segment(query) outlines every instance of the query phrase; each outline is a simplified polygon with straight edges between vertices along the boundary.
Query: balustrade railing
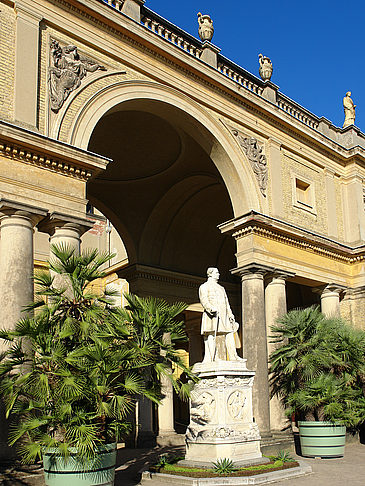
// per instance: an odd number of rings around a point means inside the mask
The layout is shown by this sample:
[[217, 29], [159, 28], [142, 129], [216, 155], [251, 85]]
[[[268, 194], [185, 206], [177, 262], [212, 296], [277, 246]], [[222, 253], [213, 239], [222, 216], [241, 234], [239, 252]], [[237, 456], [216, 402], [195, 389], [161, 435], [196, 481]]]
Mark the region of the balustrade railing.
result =
[[202, 52], [201, 43], [197, 39], [160, 16], [158, 16], [152, 11], [144, 7], [144, 15], [142, 18], [141, 23], [150, 30], [179, 48], [192, 55], [195, 57], [199, 58]]
[[119, 11], [120, 11], [123, 5], [124, 1], [125, 0], [102, 0], [103, 3], [105, 3]]
[[313, 129], [317, 129], [319, 124], [319, 119], [314, 115], [281, 93], [279, 91], [277, 94], [277, 103], [276, 103], [279, 108], [295, 118]]
[[246, 73], [243, 69], [238, 72], [227, 65], [223, 63], [219, 62], [218, 65], [218, 71], [232, 80], [254, 93], [261, 96], [263, 92], [263, 86], [256, 82], [254, 77], [249, 75], [249, 73]]

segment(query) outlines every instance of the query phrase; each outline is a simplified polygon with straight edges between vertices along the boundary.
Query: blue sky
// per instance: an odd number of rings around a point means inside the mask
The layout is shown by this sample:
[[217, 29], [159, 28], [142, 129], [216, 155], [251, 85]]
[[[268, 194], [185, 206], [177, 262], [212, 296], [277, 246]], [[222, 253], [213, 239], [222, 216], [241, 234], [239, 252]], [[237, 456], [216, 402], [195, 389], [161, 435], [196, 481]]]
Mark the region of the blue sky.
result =
[[262, 53], [271, 58], [274, 66], [274, 72], [271, 80], [280, 87], [280, 91], [317, 115], [324, 116], [338, 126], [342, 126], [344, 118], [342, 100], [347, 91], [351, 91], [354, 102], [357, 106], [356, 113], [356, 125], [365, 132], [365, 61], [364, 57], [365, 21], [365, 2], [357, 0], [351, 2], [320, 0], [303, 2], [283, 0], [263, 0], [257, 1], [239, 0], [213, 1], [203, 0], [146, 0], [145, 5], [198, 38], [197, 11], [211, 15], [214, 23], [215, 33], [212, 42], [221, 49], [222, 54], [254, 74], [258, 76], [258, 54]]

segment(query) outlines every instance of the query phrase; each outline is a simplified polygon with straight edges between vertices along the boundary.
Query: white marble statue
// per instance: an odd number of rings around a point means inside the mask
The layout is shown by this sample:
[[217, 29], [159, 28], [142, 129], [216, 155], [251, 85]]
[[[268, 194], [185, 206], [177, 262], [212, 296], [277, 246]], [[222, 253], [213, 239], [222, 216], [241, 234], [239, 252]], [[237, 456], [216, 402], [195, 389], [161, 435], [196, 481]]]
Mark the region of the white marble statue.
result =
[[351, 98], [351, 92], [349, 91], [343, 99], [343, 104], [345, 116], [343, 127], [344, 128], [348, 126], [356, 124], [355, 123], [355, 109], [356, 105], [354, 105], [353, 101]]
[[217, 268], [210, 267], [207, 271], [208, 280], [199, 287], [199, 295], [200, 301], [204, 309], [201, 326], [201, 332], [204, 336], [205, 347], [205, 351], [203, 363], [219, 361], [217, 354], [217, 335], [225, 335], [225, 342], [228, 359], [230, 361], [243, 360], [236, 353], [235, 334], [238, 330], [239, 326], [235, 319], [230, 307], [225, 290], [218, 282], [220, 275]]

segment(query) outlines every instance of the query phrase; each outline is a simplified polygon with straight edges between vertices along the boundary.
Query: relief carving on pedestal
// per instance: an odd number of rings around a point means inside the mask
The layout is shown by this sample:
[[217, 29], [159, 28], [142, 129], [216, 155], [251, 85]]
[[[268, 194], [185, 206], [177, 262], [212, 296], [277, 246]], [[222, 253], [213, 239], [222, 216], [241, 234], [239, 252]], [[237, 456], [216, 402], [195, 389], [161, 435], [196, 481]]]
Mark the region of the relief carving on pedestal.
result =
[[196, 397], [192, 397], [191, 404], [191, 410], [190, 412], [192, 420], [196, 423], [200, 424], [205, 424], [211, 421], [214, 415], [215, 411], [215, 399], [209, 392], [204, 392]]
[[227, 407], [230, 414], [233, 419], [237, 420], [242, 419], [245, 406], [246, 402], [246, 398], [242, 392], [242, 391], [239, 390], [235, 390], [228, 398], [227, 403]]
[[258, 182], [260, 190], [263, 196], [266, 197], [266, 192], [268, 180], [268, 169], [266, 156], [262, 152], [263, 148], [259, 146], [257, 139], [253, 137], [246, 137], [236, 130], [231, 128], [232, 133], [236, 137], [238, 142], [248, 159], [254, 172]]
[[78, 52], [78, 48], [74, 45], [68, 45], [61, 47], [58, 41], [52, 40], [50, 46], [52, 61], [53, 65], [49, 66], [49, 72], [48, 81], [50, 96], [51, 111], [58, 112], [71, 92], [77, 89], [81, 84], [82, 79], [87, 75], [87, 72], [94, 72], [98, 70], [106, 71], [105, 67], [90, 59], [83, 56]]

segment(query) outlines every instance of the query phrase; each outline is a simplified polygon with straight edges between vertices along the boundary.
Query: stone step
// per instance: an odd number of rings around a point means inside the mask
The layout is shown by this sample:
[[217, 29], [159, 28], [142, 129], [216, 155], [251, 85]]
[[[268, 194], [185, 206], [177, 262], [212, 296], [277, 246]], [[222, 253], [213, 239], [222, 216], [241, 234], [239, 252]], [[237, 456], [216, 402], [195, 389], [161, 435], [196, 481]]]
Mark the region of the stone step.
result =
[[161, 447], [178, 446], [184, 446], [185, 444], [185, 434], [180, 434], [174, 433], [176, 434], [171, 434], [163, 436], [158, 436], [156, 437], [156, 441], [157, 445]]
[[287, 435], [282, 435], [267, 437], [262, 438], [261, 443], [261, 450], [262, 454], [267, 456], [270, 455], [274, 455], [278, 454], [278, 452], [282, 450], [286, 450], [291, 452], [295, 452], [295, 443], [294, 438], [292, 434], [285, 434]]

